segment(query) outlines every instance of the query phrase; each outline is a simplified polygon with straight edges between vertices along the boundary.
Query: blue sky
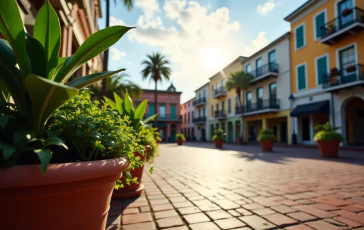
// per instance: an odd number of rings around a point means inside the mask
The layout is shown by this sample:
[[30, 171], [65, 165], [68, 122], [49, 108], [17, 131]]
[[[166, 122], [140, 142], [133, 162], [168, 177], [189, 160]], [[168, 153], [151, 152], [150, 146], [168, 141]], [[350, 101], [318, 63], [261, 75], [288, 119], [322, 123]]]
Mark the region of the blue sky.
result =
[[[171, 81], [176, 87], [178, 91], [182, 91], [181, 102], [188, 100], [194, 96], [194, 90], [207, 82], [209, 78], [240, 55], [247, 56], [262, 48], [289, 30], [289, 24], [282, 19], [303, 4], [307, 0], [176, 0], [135, 0], [133, 9], [129, 12], [124, 8], [121, 0], [117, 0], [117, 5], [111, 0], [111, 25], [118, 25], [137, 26], [110, 49], [109, 70], [114, 70], [118, 68], [126, 68], [131, 80], [144, 88], [154, 88], [154, 84], [142, 80], [140, 72], [142, 68], [140, 64], [147, 54], [154, 52], [162, 52], [171, 62], [170, 66], [172, 70]], [[166, 89], [171, 82], [163, 82], [158, 85], [158, 89]], [[99, 20], [100, 29], [105, 27], [105, 18]], [[103, 0], [103, 16], [105, 17], [105, 7]]]

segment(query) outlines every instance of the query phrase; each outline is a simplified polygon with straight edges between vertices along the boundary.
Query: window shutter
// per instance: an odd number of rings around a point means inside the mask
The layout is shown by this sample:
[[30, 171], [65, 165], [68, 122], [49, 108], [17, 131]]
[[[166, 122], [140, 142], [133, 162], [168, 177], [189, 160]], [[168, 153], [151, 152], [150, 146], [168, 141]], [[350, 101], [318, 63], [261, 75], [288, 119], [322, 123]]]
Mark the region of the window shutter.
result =
[[305, 74], [306, 76], [305, 70], [305, 66], [300, 66], [298, 69], [298, 90], [301, 90], [306, 88], [306, 83]]
[[323, 75], [328, 73], [327, 59], [326, 55], [325, 57], [323, 57], [317, 60], [317, 64], [318, 84], [322, 84], [323, 82]]
[[316, 28], [316, 38], [321, 38], [321, 27], [325, 25], [325, 14], [323, 11], [322, 13], [317, 16], [316, 16], [315, 20]]
[[297, 49], [303, 47], [304, 43], [304, 35], [303, 26], [300, 26], [300, 27], [296, 29], [296, 45], [297, 47], [296, 46]]

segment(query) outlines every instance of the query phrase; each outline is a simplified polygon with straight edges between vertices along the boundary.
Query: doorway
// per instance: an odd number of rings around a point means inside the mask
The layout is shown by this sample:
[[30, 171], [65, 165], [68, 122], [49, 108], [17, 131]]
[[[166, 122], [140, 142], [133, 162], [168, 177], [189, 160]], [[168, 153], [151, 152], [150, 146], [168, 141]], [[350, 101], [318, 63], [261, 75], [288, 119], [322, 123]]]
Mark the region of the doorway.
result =
[[311, 141], [310, 128], [310, 119], [308, 118], [302, 118], [301, 121], [302, 137], [302, 141]]

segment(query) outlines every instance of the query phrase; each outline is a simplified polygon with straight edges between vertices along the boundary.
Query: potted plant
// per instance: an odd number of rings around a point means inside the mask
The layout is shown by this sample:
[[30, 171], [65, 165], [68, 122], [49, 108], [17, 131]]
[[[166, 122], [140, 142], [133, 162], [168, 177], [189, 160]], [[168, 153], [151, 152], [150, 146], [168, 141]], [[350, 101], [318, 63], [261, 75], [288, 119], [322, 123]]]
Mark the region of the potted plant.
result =
[[187, 140], [186, 139], [184, 135], [185, 134], [179, 133], [176, 135], [176, 141], [178, 145], [183, 145], [183, 142]]
[[334, 24], [330, 24], [329, 26], [328, 24], [327, 31], [328, 35], [333, 34], [335, 32], [336, 28]]
[[[9, 229], [105, 229], [111, 194], [116, 181], [130, 165], [125, 157], [129, 153], [122, 151], [116, 152], [108, 151], [103, 154], [94, 156], [91, 149], [85, 149], [91, 158], [83, 158], [80, 152], [71, 147], [58, 136], [49, 130], [52, 121], [51, 117], [57, 109], [77, 95], [79, 89], [123, 70], [93, 74], [70, 81], [72, 74], [88, 61], [101, 53], [119, 40], [130, 28], [119, 26], [115, 26], [103, 29], [90, 36], [71, 57], [59, 57], [61, 33], [58, 17], [48, 0], [41, 8], [36, 18], [34, 28], [34, 38], [25, 32], [23, 23], [15, 0], [0, 1], [0, 31], [6, 40], [0, 39], [0, 118], [0, 194], [1, 209], [7, 210], [0, 217], [1, 225]], [[103, 148], [100, 143], [96, 141], [92, 143], [97, 152]], [[14, 221], [15, 216], [23, 221]], [[89, 203], [93, 203], [93, 208], [89, 208]], [[59, 151], [67, 154], [58, 154]]]
[[335, 131], [339, 128], [338, 127], [334, 127], [329, 124], [329, 122], [327, 122], [327, 123], [315, 126], [315, 129], [317, 132], [314, 137], [314, 141], [318, 143], [320, 151], [321, 156], [324, 157], [338, 157], [339, 144], [345, 138], [340, 134]]
[[160, 134], [158, 130], [158, 128], [153, 128], [153, 135], [155, 140], [158, 145], [160, 144], [158, 143], [160, 143], [162, 139], [161, 140]]
[[[146, 124], [154, 119], [158, 114], [151, 116], [144, 120], [142, 120], [144, 116], [148, 100], [142, 101], [137, 108], [134, 108], [134, 104], [127, 91], [125, 92], [124, 100], [120, 98], [121, 97], [114, 92], [114, 101], [104, 96], [104, 98], [110, 108], [117, 112], [122, 118], [127, 117], [132, 121], [128, 124], [140, 137], [144, 137], [145, 133], [141, 134], [144, 130], [146, 128]], [[140, 158], [141, 164], [136, 167], [131, 166], [130, 177], [134, 179], [132, 181], [128, 181], [128, 172], [120, 179], [125, 184], [121, 189], [115, 190], [113, 194], [113, 198], [123, 199], [135, 197], [140, 196], [141, 192], [144, 190], [144, 186], [141, 182], [144, 168], [144, 164], [147, 158], [148, 152], [150, 148], [149, 144], [143, 143], [139, 139], [139, 143], [144, 144], [145, 151], [141, 152], [135, 150], [134, 155]]]
[[225, 138], [226, 135], [223, 130], [219, 128], [215, 131], [213, 136], [212, 139], [214, 141], [216, 149], [217, 148], [222, 148], [223, 146], [223, 142]]
[[346, 9], [343, 9], [341, 13], [343, 17], [344, 15], [344, 17], [350, 15], [353, 11], [353, 9], [348, 8], [344, 8]]
[[340, 73], [338, 69], [336, 68], [338, 67], [334, 67], [330, 69], [330, 76], [333, 77], [340, 75]]
[[346, 67], [346, 71], [349, 73], [356, 71], [356, 66], [355, 65], [351, 65]]
[[257, 141], [260, 142], [261, 147], [263, 152], [271, 152], [273, 147], [273, 143], [276, 139], [275, 135], [274, 135], [272, 130], [268, 129], [263, 129], [258, 136]]

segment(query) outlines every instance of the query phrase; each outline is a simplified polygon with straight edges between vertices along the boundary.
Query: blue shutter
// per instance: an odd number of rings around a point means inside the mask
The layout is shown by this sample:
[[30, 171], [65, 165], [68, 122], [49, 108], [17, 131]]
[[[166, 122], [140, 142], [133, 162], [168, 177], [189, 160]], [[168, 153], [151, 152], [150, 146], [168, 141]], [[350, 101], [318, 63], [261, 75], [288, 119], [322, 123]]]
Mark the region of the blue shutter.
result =
[[324, 57], [322, 57], [318, 59], [317, 60], [317, 67], [318, 81], [317, 81], [319, 85], [323, 83], [323, 75], [327, 74], [328, 73], [327, 58], [325, 55]]
[[316, 30], [316, 38], [321, 38], [321, 27], [325, 25], [325, 12], [322, 12], [322, 13], [317, 16], [316, 16], [315, 20]]
[[299, 67], [298, 68], [297, 72], [298, 76], [298, 90], [301, 90], [306, 88], [306, 73], [305, 66], [303, 65]]
[[304, 30], [303, 26], [300, 26], [300, 27], [296, 29], [296, 48], [298, 49], [304, 46]]
[[151, 116], [155, 114], [155, 108], [154, 104], [148, 104], [148, 116]]

